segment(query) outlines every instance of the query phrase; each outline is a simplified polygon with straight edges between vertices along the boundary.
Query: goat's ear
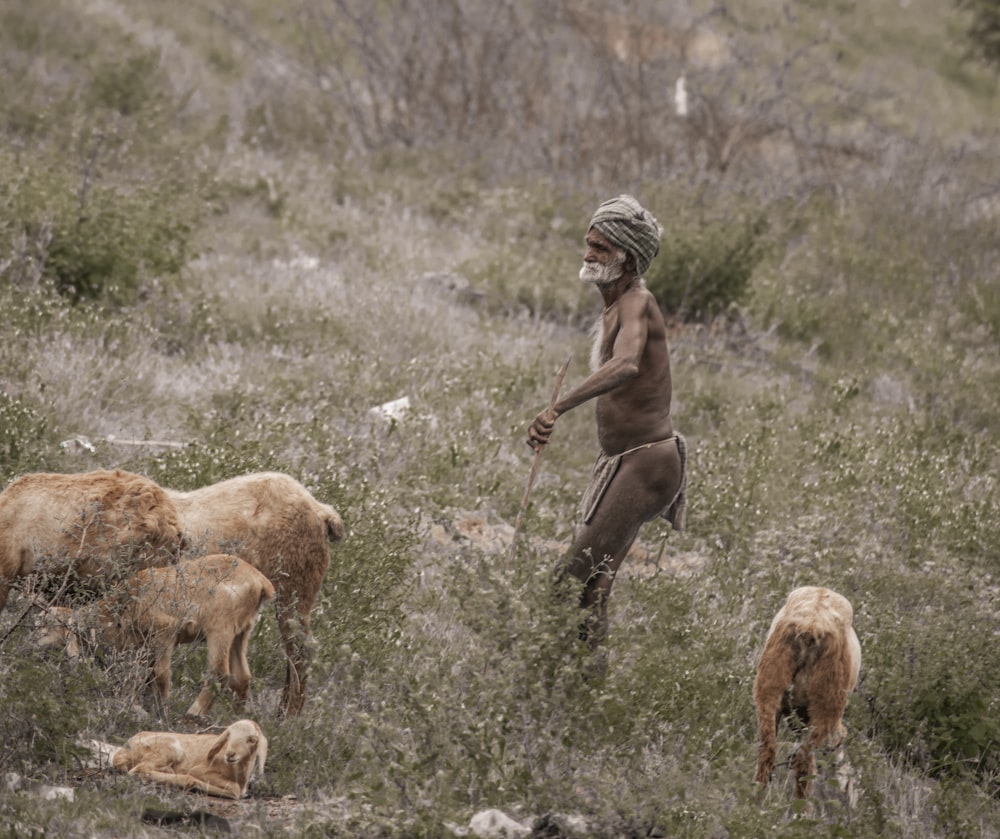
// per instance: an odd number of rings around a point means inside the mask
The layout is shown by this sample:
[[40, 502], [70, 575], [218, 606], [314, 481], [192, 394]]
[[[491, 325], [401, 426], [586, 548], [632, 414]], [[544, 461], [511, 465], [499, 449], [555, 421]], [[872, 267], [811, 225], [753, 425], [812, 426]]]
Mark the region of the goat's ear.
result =
[[222, 732], [212, 746], [207, 756], [208, 761], [213, 761], [220, 751], [227, 745], [229, 734], [228, 728]]
[[264, 775], [268, 746], [267, 738], [261, 732], [255, 758], [257, 765], [257, 769], [260, 776]]

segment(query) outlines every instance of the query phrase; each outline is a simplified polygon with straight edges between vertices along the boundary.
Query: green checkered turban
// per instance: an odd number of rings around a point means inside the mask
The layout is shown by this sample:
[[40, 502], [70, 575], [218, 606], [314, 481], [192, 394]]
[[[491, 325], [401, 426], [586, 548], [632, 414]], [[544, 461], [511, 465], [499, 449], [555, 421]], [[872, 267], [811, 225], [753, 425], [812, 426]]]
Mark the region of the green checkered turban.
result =
[[659, 243], [663, 230], [654, 216], [630, 195], [622, 194], [601, 204], [590, 221], [590, 228], [595, 228], [614, 244], [632, 255], [635, 262], [637, 275], [641, 276], [659, 251]]

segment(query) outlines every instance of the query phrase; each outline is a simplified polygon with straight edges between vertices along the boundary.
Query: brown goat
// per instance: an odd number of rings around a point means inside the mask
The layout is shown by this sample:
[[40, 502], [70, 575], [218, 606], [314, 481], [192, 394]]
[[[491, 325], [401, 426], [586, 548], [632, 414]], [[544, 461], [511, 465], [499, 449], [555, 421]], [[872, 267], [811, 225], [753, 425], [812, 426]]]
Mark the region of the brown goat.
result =
[[12, 580], [29, 574], [68, 575], [69, 571], [80, 577], [117, 578], [138, 568], [175, 563], [182, 536], [178, 513], [161, 488], [148, 478], [120, 470], [99, 470], [80, 474], [30, 473], [15, 479], [0, 495], [0, 610], [5, 606]]
[[838, 748], [846, 735], [843, 718], [850, 694], [857, 684], [861, 662], [860, 643], [853, 627], [853, 607], [845, 597], [827, 588], [807, 586], [792, 591], [772, 622], [760, 660], [753, 688], [759, 740], [759, 752], [755, 779], [764, 791], [771, 780], [775, 764], [777, 728], [782, 717], [796, 717], [810, 728], [808, 736], [794, 753], [795, 798], [804, 799], [811, 795], [816, 768], [815, 750], [823, 747]]
[[190, 717], [208, 713], [215, 699], [213, 682], [229, 686], [242, 702], [247, 699], [251, 676], [247, 655], [248, 641], [261, 609], [276, 594], [272, 583], [259, 571], [235, 556], [219, 554], [185, 561], [174, 566], [141, 570], [128, 580], [124, 591], [76, 610], [54, 606], [44, 613], [36, 641], [41, 647], [64, 642], [71, 657], [78, 654], [80, 643], [87, 645], [91, 639], [123, 649], [145, 646], [151, 651], [153, 676], [162, 708], [169, 696], [171, 681], [171, 659], [175, 644], [206, 640], [208, 672], [202, 690], [187, 712]]
[[130, 738], [126, 745], [115, 752], [112, 758], [112, 767], [136, 775], [146, 780], [227, 798], [238, 799], [245, 795], [255, 764], [259, 773], [263, 775], [267, 753], [267, 740], [258, 724], [245, 718], [232, 724], [220, 734], [191, 734], [142, 731]]
[[310, 614], [329, 564], [329, 543], [339, 541], [345, 534], [343, 520], [334, 508], [315, 499], [299, 482], [282, 473], [267, 472], [244, 475], [189, 492], [165, 490], [178, 512], [184, 534], [196, 554], [225, 553], [237, 554], [262, 572], [275, 586], [278, 625], [288, 660], [282, 708], [288, 716], [300, 712], [305, 700], [305, 686], [310, 660]]

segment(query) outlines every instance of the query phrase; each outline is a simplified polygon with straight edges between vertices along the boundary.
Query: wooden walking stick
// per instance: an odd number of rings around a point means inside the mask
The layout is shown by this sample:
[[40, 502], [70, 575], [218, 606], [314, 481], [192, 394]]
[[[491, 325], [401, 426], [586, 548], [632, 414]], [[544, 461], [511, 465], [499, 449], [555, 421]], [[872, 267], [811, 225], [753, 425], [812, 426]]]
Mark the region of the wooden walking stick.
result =
[[[518, 514], [516, 518], [509, 551], [507, 563], [508, 570], [512, 568], [515, 555], [517, 540], [520, 532], [530, 493], [537, 474], [543, 451], [546, 446], [539, 446], [535, 451], [530, 471]], [[549, 404], [550, 409], [556, 404], [563, 381], [572, 357], [570, 354], [558, 371], [552, 395]]]

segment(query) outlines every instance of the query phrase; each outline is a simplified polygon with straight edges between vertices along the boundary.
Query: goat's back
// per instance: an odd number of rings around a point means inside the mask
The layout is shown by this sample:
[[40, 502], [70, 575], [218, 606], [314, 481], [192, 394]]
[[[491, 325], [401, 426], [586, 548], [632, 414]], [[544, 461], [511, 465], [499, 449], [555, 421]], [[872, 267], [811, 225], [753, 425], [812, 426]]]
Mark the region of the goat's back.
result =
[[153, 560], [167, 562], [180, 549], [182, 533], [178, 513], [162, 488], [148, 478], [121, 470], [97, 470], [78, 474], [30, 473], [15, 479], [0, 495], [0, 573], [9, 577], [29, 573], [37, 563], [48, 557], [67, 559], [96, 558], [77, 566], [78, 573], [95, 573], [100, 562], [119, 549], [128, 547]]
[[130, 583], [129, 609], [138, 623], [158, 613], [163, 615], [164, 628], [175, 628], [178, 622], [188, 622], [201, 634], [222, 621], [242, 630], [252, 623], [260, 609], [276, 595], [273, 584], [264, 574], [240, 558], [229, 554], [214, 554], [209, 556], [183, 560], [174, 566], [145, 569], [135, 574]]
[[801, 632], [807, 632], [816, 637], [842, 632], [844, 627], [851, 626], [853, 621], [853, 607], [846, 597], [828, 588], [812, 586], [806, 586], [792, 590], [783, 606], [772, 621], [771, 632], [779, 625], [792, 627]]
[[791, 690], [791, 704], [803, 710], [808, 706], [814, 677], [820, 668], [825, 682], [836, 684], [846, 694], [855, 688], [860, 671], [861, 659], [860, 643], [853, 627], [853, 607], [844, 596], [827, 588], [809, 586], [794, 589], [773, 620], [765, 643], [758, 671], [757, 683], [780, 678]]
[[323, 540], [336, 541], [344, 536], [343, 522], [334, 508], [315, 499], [309, 491], [291, 476], [275, 472], [263, 472], [240, 476], [191, 491], [164, 490], [181, 512], [186, 533], [194, 540], [205, 539], [202, 548], [207, 552], [225, 552], [222, 548], [228, 540], [241, 539], [248, 540], [257, 535], [283, 529], [299, 533], [303, 520], [312, 519], [321, 524]]
[[180, 734], [168, 732], [141, 731], [131, 737], [124, 746], [115, 751], [112, 757], [112, 767], [127, 772], [142, 763], [151, 763], [163, 769], [178, 771], [187, 771], [192, 766], [204, 762], [216, 738], [208, 734]]
[[[344, 524], [334, 508], [315, 499], [308, 490], [292, 477], [282, 473], [264, 472], [240, 476], [188, 492], [165, 490], [179, 511], [185, 533], [193, 551], [200, 554], [219, 553], [236, 553], [275, 581], [289, 577], [302, 579], [301, 587], [314, 596], [325, 573], [329, 558], [327, 545], [344, 537]], [[294, 584], [288, 587], [294, 590], [301, 586]]]

